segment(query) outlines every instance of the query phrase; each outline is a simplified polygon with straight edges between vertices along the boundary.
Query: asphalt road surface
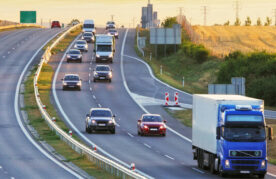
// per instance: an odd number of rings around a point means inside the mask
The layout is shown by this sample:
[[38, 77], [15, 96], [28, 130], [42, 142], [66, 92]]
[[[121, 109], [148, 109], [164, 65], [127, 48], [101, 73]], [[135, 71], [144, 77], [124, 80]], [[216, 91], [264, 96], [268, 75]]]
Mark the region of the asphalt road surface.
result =
[[0, 77], [1, 81], [0, 98], [0, 174], [0, 178], [58, 178], [77, 178], [55, 163], [39, 151], [27, 138], [22, 131], [17, 120], [16, 116], [14, 102], [15, 104], [15, 94], [18, 81], [25, 66], [40, 47], [49, 39], [59, 32], [57, 29], [52, 30], [48, 29], [23, 29], [19, 30], [0, 32]]

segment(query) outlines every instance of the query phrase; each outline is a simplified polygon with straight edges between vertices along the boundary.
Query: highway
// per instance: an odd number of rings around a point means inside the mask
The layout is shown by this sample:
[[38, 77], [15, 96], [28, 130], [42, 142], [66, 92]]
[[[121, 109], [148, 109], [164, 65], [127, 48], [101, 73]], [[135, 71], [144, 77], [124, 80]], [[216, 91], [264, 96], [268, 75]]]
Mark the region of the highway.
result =
[[[103, 149], [109, 154], [128, 164], [134, 162], [138, 169], [156, 178], [188, 178], [193, 177], [197, 178], [208, 177], [216, 177], [207, 173], [201, 171], [196, 168], [196, 162], [192, 160], [192, 151], [190, 142], [178, 137], [169, 130], [166, 137], [143, 137], [137, 136], [137, 130], [136, 126], [138, 118], [144, 113], [141, 109], [131, 98], [124, 87], [121, 72], [120, 60], [121, 58], [121, 49], [125, 30], [120, 30], [120, 37], [117, 41], [115, 59], [113, 64], [110, 64], [113, 70], [113, 79], [112, 83], [100, 82], [96, 83], [92, 82], [92, 70], [95, 66], [95, 62], [92, 58], [92, 44], [89, 45], [89, 52], [84, 54], [83, 63], [69, 63], [63, 62], [57, 75], [56, 88], [57, 97], [60, 104], [59, 109], [62, 110], [83, 137], [96, 144]], [[117, 115], [116, 120], [118, 125], [116, 130], [116, 134], [112, 135], [104, 132], [95, 134], [85, 134], [85, 116], [91, 107], [107, 107], [112, 109], [113, 113]], [[78, 73], [83, 81], [83, 86], [82, 91], [62, 91], [62, 85], [61, 80], [65, 73]], [[140, 79], [151, 80], [149, 75], [146, 77], [134, 74], [145, 70], [143, 66], [136, 66], [133, 73], [126, 71], [127, 76], [136, 77]], [[133, 33], [129, 33], [126, 43], [126, 52], [133, 47]], [[179, 127], [179, 123], [173, 119], [169, 118], [168, 121], [169, 126], [175, 123]], [[57, 56], [51, 64], [57, 65], [60, 60], [61, 56]], [[143, 85], [139, 90], [143, 92]], [[187, 128], [182, 125], [183, 128]], [[191, 132], [187, 131], [187, 134]]]
[[[213, 175], [206, 171], [203, 171], [197, 168], [196, 163], [192, 158], [191, 135], [191, 128], [186, 127], [175, 119], [169, 116], [161, 106], [154, 103], [145, 105], [137, 103], [140, 97], [158, 98], [163, 99], [165, 91], [173, 94], [175, 90], [153, 79], [145, 65], [137, 60], [137, 56], [133, 48], [134, 44], [135, 30], [129, 30], [124, 44], [124, 37], [126, 30], [121, 29], [119, 32], [119, 40], [117, 40], [115, 58], [113, 64], [109, 64], [113, 70], [113, 78], [112, 83], [104, 82], [93, 83], [92, 70], [96, 64], [93, 58], [92, 45], [89, 43], [89, 52], [83, 54], [83, 63], [72, 63], [60, 62], [62, 55], [55, 56], [51, 64], [57, 68], [56, 78], [54, 78], [53, 99], [56, 103], [57, 108], [70, 127], [89, 145], [95, 144], [101, 149], [103, 154], [124, 164], [135, 163], [137, 169], [153, 177], [158, 178], [216, 178], [219, 176]], [[91, 107], [107, 107], [111, 109], [116, 116], [117, 127], [115, 136], [105, 132], [101, 132], [94, 134], [89, 134], [85, 133], [85, 116]], [[168, 122], [168, 126], [173, 130], [167, 130], [167, 137], [141, 137], [137, 135], [137, 130], [136, 126], [138, 118], [146, 111], [152, 113], [160, 113]], [[82, 91], [63, 91], [61, 80], [65, 73], [78, 73], [83, 81]], [[180, 102], [191, 104], [192, 100], [191, 95], [184, 93], [180, 93]], [[103, 33], [105, 30], [98, 30], [97, 33]], [[120, 52], [123, 47], [125, 52]], [[270, 179], [270, 176], [265, 177]]]
[[[62, 165], [54, 159], [45, 151], [39, 150], [40, 146], [32, 139], [22, 124], [22, 118], [19, 114], [18, 98], [18, 92], [20, 81], [24, 75], [22, 72], [26, 72], [28, 66], [39, 48], [60, 31], [56, 29], [52, 30], [48, 29], [22, 29], [19, 30], [0, 32], [0, 77], [2, 86], [0, 92], [0, 144], [0, 178], [76, 178], [77, 175], [67, 169], [67, 167], [61, 167]], [[40, 59], [39, 55], [36, 59]]]

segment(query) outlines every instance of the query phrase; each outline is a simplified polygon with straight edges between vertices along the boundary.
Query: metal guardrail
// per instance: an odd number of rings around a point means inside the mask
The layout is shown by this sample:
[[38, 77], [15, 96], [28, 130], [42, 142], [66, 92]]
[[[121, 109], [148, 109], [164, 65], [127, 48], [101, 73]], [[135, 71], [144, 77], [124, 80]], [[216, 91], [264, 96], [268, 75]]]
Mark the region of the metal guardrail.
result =
[[36, 27], [41, 28], [44, 26], [32, 24], [15, 24], [17, 25], [12, 25], [0, 26], [0, 30], [13, 28], [20, 27]]
[[51, 51], [56, 45], [59, 42], [71, 31], [80, 26], [81, 25], [77, 25], [75, 26], [74, 26], [69, 29], [62, 35], [49, 47], [47, 49], [43, 55], [41, 60], [38, 66], [33, 82], [36, 101], [40, 111], [43, 117], [52, 131], [56, 131], [54, 132], [59, 136], [61, 140], [65, 141], [71, 148], [80, 154], [87, 156], [88, 159], [107, 171], [113, 175], [120, 177], [124, 179], [131, 178], [143, 179], [147, 178], [135, 172], [135, 170], [131, 170], [131, 169], [123, 166], [99, 154], [92, 150], [92, 147], [90, 148], [80, 143], [71, 136], [65, 132], [53, 121], [52, 120], [51, 116], [47, 113], [46, 108], [43, 104], [40, 98], [38, 86], [38, 80], [43, 64], [48, 62], [51, 56]]

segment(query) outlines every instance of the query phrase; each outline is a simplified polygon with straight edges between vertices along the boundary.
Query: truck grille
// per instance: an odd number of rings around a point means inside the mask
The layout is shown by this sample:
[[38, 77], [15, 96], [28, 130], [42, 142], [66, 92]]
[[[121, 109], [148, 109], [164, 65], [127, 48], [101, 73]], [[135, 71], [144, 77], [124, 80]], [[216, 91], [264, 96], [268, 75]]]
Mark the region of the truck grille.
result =
[[254, 165], [252, 164], [258, 165], [259, 163], [259, 161], [257, 160], [232, 160], [231, 163], [234, 164], [251, 164]]
[[258, 169], [258, 166], [234, 166], [231, 168], [238, 170], [254, 170]]
[[234, 150], [230, 150], [229, 152], [229, 156], [234, 157], [260, 157], [262, 156], [262, 152], [261, 150], [251, 151], [242, 151]]

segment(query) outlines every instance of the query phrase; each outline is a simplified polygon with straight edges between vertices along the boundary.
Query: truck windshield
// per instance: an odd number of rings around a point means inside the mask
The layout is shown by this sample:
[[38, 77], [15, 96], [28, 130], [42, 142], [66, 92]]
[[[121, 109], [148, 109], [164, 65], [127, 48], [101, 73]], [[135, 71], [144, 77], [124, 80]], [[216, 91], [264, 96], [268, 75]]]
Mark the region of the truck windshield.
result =
[[266, 135], [265, 128], [261, 126], [258, 127], [222, 127], [222, 134], [224, 139], [230, 141], [251, 142], [263, 141], [266, 139]]
[[112, 50], [112, 49], [111, 45], [98, 45], [97, 47], [97, 51], [104, 52], [111, 52]]
[[94, 28], [94, 24], [85, 24], [84, 23], [83, 28]]

